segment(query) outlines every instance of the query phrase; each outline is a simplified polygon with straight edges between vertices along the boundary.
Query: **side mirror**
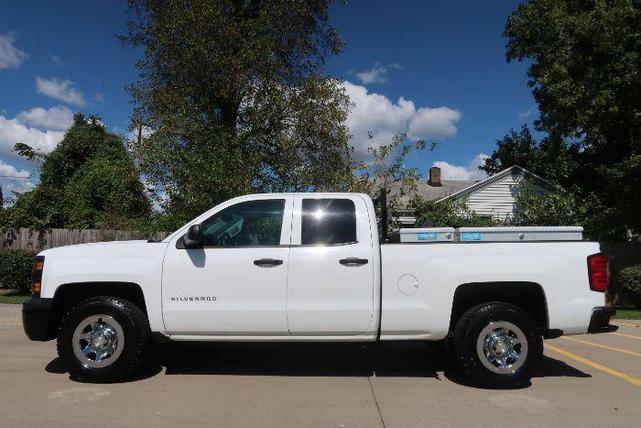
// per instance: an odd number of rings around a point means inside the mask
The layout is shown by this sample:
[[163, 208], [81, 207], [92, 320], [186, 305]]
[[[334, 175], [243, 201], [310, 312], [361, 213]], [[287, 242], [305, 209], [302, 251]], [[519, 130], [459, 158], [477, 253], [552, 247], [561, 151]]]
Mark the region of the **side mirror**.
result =
[[185, 248], [198, 248], [202, 247], [203, 243], [203, 237], [201, 228], [200, 224], [191, 225], [186, 234], [183, 238]]

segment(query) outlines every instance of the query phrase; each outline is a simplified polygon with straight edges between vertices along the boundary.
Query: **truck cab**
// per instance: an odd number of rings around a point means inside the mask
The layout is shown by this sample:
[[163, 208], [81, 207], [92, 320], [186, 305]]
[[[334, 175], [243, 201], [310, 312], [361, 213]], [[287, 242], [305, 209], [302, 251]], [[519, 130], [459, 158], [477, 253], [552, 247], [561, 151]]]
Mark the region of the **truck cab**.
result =
[[[236, 336], [239, 340], [293, 338], [314, 340], [320, 337], [354, 337], [362, 340], [376, 338], [377, 299], [380, 277], [378, 233], [370, 227], [376, 224], [371, 199], [363, 194], [287, 194], [283, 195], [252, 195], [228, 201], [216, 210], [196, 219], [195, 224], [177, 232], [168, 239], [162, 274], [162, 301], [164, 330], [176, 340], [188, 339], [192, 336]], [[192, 241], [188, 236], [190, 231], [195, 235]]]

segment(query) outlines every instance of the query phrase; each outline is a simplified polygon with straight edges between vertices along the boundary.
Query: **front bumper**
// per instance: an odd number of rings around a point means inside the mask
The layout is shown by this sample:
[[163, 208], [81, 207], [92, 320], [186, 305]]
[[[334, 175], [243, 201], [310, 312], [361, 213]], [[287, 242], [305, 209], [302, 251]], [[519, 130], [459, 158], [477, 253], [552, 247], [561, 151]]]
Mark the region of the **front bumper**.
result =
[[53, 306], [53, 299], [43, 298], [37, 298], [33, 297], [23, 303], [22, 316], [24, 330], [28, 338], [34, 341], [47, 341], [52, 339], [49, 328], [49, 321]]
[[600, 333], [616, 331], [619, 327], [610, 324], [610, 318], [616, 314], [616, 310], [614, 308], [604, 307], [595, 307], [592, 312], [590, 323], [588, 329], [588, 333]]

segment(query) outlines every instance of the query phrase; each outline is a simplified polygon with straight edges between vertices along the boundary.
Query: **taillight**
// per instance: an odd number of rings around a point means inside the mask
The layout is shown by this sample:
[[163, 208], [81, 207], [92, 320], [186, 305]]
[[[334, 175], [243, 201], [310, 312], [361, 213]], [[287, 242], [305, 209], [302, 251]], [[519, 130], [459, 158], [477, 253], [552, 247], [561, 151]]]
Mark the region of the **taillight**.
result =
[[600, 253], [588, 256], [588, 269], [590, 288], [593, 291], [602, 292], [606, 292], [608, 287], [607, 266], [607, 257], [603, 254]]
[[36, 297], [40, 297], [41, 287], [42, 274], [44, 267], [45, 256], [37, 256], [35, 259], [34, 265], [32, 273], [32, 285], [31, 289], [32, 293], [32, 296]]

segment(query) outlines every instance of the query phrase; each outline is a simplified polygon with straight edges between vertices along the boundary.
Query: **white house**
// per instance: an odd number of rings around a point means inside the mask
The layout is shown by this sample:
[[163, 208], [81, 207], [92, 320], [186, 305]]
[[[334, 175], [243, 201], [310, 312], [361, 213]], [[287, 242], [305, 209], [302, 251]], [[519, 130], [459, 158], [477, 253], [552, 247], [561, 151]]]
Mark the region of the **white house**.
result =
[[[467, 207], [479, 214], [500, 219], [505, 219], [513, 215], [516, 209], [516, 198], [519, 192], [526, 186], [536, 192], [546, 194], [552, 191], [554, 187], [551, 183], [519, 166], [513, 166], [482, 180], [472, 181], [450, 180], [441, 180], [441, 170], [437, 167], [430, 168], [428, 180], [420, 180], [418, 184], [416, 194], [423, 199], [441, 201], [448, 200], [464, 200]], [[410, 209], [403, 211], [400, 221], [404, 224], [413, 224], [415, 220]], [[406, 195], [401, 197], [401, 205], [408, 207], [411, 198], [415, 195]], [[391, 189], [392, 194], [398, 194], [401, 190], [400, 185]]]

